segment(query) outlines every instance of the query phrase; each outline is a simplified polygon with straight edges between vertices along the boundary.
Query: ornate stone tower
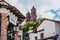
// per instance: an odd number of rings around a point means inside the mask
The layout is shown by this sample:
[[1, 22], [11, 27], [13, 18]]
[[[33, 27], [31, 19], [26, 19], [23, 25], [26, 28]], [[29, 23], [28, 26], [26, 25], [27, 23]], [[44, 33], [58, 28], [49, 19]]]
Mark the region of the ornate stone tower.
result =
[[36, 14], [36, 9], [33, 5], [33, 8], [31, 10], [31, 16], [30, 14], [31, 18], [30, 21], [35, 22], [36, 22], [37, 15]]
[[28, 13], [26, 15], [26, 22], [29, 22], [30, 20], [30, 14], [28, 10]]
[[26, 15], [26, 22], [32, 21], [30, 22], [36, 22], [37, 21], [36, 18], [37, 20], [36, 9], [33, 5], [33, 8], [31, 9], [31, 13], [28, 12]]

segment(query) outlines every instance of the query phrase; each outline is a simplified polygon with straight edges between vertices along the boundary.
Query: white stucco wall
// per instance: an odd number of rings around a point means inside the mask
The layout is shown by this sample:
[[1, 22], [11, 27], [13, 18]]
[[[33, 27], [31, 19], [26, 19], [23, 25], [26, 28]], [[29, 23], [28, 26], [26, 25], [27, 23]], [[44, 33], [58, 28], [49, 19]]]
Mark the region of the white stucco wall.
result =
[[11, 12], [9, 12], [11, 11], [6, 9], [6, 8], [0, 8], [0, 13], [7, 13], [9, 16]]
[[[55, 27], [55, 22], [50, 21], [48, 20], [44, 20], [42, 24], [37, 28], [37, 31], [44, 29], [43, 34], [44, 32], [44, 38], [51, 37], [49, 36], [54, 36], [56, 34]], [[42, 32], [38, 32], [37, 35], [39, 40], [40, 36], [40, 33]]]
[[[0, 8], [0, 13], [7, 14], [10, 16], [10, 20], [9, 20], [12, 24], [16, 25], [17, 21], [18, 18], [12, 13], [14, 12], [10, 12], [10, 10], [5, 9], [7, 8]], [[12, 22], [12, 20], [13, 20], [13, 21]]]
[[34, 32], [33, 31], [33, 30], [29, 30], [28, 33]]
[[57, 40], [60, 40], [60, 23], [56, 22], [55, 25], [56, 23], [56, 33], [59, 35]]
[[29, 34], [29, 40], [35, 40], [35, 36], [37, 36], [37, 34], [36, 33], [33, 33]]
[[19, 36], [21, 36], [21, 40], [22, 40], [23, 35], [23, 31], [21, 30], [19, 30], [18, 34], [18, 40], [20, 40], [20, 37]]

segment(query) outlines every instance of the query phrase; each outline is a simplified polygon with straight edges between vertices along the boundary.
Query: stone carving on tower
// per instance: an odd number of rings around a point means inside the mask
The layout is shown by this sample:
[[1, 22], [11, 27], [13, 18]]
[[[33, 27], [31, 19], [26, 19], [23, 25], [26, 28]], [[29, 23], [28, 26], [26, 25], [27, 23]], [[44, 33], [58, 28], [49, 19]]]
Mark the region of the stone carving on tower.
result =
[[30, 20], [30, 14], [28, 10], [28, 13], [26, 15], [26, 22], [29, 22]]
[[32, 21], [30, 22], [36, 22], [37, 17], [36, 12], [36, 8], [33, 6], [32, 10], [31, 8], [31, 13], [28, 12], [26, 15], [26, 22]]

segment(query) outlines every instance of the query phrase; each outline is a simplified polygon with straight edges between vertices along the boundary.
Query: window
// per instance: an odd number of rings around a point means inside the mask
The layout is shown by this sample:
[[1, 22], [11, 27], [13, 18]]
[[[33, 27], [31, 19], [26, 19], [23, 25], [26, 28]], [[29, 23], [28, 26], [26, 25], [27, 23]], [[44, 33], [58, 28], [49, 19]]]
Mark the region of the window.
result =
[[22, 35], [18, 36], [18, 40], [21, 40], [21, 36]]
[[40, 34], [42, 39], [43, 37], [44, 39], [44, 34], [43, 33]]
[[35, 40], [37, 40], [37, 36], [35, 36]]
[[34, 23], [36, 20], [37, 19], [33, 19]]

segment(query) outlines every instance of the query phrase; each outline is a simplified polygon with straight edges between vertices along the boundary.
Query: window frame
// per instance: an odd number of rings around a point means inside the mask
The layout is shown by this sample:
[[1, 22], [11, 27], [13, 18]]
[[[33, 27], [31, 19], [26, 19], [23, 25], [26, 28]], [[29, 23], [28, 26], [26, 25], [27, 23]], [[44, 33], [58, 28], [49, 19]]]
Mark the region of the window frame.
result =
[[40, 37], [43, 38], [44, 38], [44, 33], [40, 33]]

